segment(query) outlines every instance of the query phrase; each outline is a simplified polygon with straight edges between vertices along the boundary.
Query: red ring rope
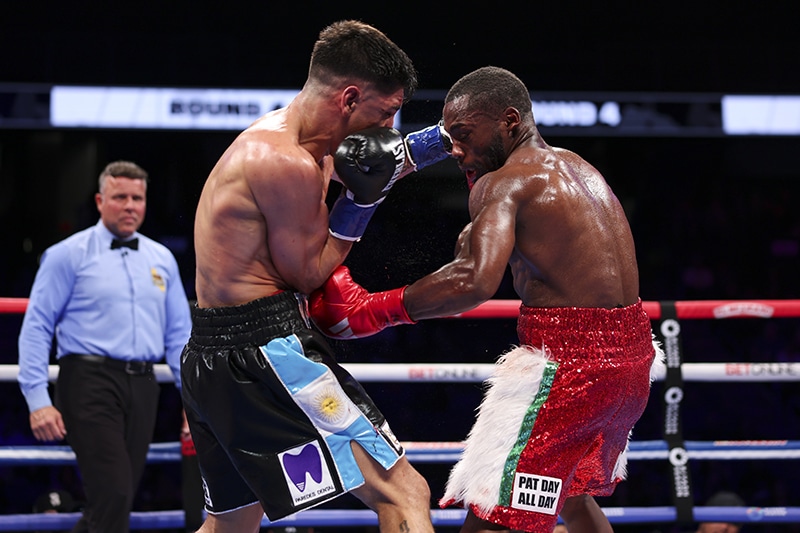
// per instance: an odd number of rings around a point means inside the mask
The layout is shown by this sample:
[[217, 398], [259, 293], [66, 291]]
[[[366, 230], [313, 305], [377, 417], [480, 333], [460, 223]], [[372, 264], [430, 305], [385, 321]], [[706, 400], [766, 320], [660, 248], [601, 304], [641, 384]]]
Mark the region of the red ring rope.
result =
[[27, 298], [0, 298], [0, 314], [21, 314], [26, 311], [28, 300]]
[[[703, 301], [675, 301], [677, 319], [711, 319], [734, 318], [793, 318], [800, 317], [800, 300], [707, 300]], [[488, 319], [516, 318], [519, 313], [520, 300], [489, 300], [471, 310], [454, 316], [453, 318]], [[28, 298], [0, 298], [0, 314], [9, 314], [24, 313], [28, 302]], [[661, 303], [656, 301], [644, 301], [643, 305], [645, 311], [652, 320], [661, 319]]]
[[[711, 319], [734, 318], [767, 318], [800, 317], [800, 300], [709, 300], [705, 301], [675, 301], [677, 319]], [[490, 300], [469, 311], [456, 315], [457, 318], [516, 318], [519, 313], [520, 300]], [[661, 318], [661, 303], [654, 301], [644, 301], [643, 306], [650, 319], [656, 320]]]

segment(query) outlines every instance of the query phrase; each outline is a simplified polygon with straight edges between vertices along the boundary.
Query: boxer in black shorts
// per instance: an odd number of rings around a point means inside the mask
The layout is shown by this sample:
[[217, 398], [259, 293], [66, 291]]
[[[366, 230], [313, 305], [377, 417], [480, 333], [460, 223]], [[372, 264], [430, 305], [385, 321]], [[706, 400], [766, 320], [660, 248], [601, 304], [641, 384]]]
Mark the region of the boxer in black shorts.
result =
[[[186, 410], [203, 473], [206, 505], [209, 512], [223, 512], [253, 504], [259, 499], [269, 519], [276, 519], [324, 502], [365, 483], [355, 461], [349, 442], [355, 441], [386, 469], [391, 468], [404, 452], [384, 418], [360, 385], [334, 360], [329, 346], [320, 334], [309, 329], [303, 312], [304, 298], [288, 291], [238, 306], [193, 309], [194, 330], [182, 357]], [[231, 412], [249, 424], [230, 424]], [[235, 470], [242, 476], [231, 476]]]
[[[306, 83], [288, 106], [267, 112], [239, 134], [212, 169], [201, 192], [194, 223], [196, 305], [193, 316], [193, 334], [183, 356], [184, 400], [208, 499], [208, 516], [200, 532], [257, 533], [265, 511], [273, 521], [348, 491], [377, 513], [381, 531], [432, 532], [430, 490], [424, 478], [411, 466], [378, 411], [356, 383], [334, 363], [327, 346], [308, 329], [295, 294], [306, 295], [321, 286], [365, 232], [370, 219], [394, 183], [404, 175], [448, 157], [446, 135], [438, 125], [404, 136], [392, 127], [396, 113], [417, 87], [416, 73], [408, 56], [377, 29], [355, 20], [335, 22], [323, 30], [314, 45]], [[344, 185], [330, 210], [326, 202], [333, 179]]]

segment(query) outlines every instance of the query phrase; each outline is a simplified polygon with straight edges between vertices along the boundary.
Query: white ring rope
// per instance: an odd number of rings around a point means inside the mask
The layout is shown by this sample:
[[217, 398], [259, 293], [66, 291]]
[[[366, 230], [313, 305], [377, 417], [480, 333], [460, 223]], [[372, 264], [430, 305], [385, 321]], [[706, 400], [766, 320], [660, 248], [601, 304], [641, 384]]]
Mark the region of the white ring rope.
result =
[[[364, 382], [461, 382], [466, 383], [481, 382], [487, 379], [494, 368], [494, 364], [444, 363], [353, 363], [341, 365], [358, 380]], [[727, 363], [682, 363], [681, 368], [684, 381], [701, 382], [785, 382], [800, 381], [800, 362], [746, 363], [725, 362]], [[161, 383], [169, 383], [173, 381], [172, 372], [166, 364], [157, 364], [153, 366], [156, 379]], [[16, 381], [19, 365], [0, 365], [0, 382]], [[58, 365], [49, 365], [49, 380], [54, 382], [58, 374]], [[665, 371], [655, 377], [659, 381], [664, 379]]]
[[[694, 507], [694, 516], [697, 521], [713, 522], [764, 523], [800, 523], [800, 507]], [[377, 515], [371, 510], [310, 509], [272, 523], [264, 517], [260, 526], [307, 527], [378, 526]], [[51, 514], [11, 515], [0, 516], [0, 531], [69, 530], [80, 517], [80, 513], [56, 513]], [[612, 524], [673, 523], [677, 516], [675, 507], [663, 506], [659, 507], [606, 507], [602, 509]], [[178, 529], [184, 527], [184, 511], [179, 511], [131, 512], [131, 529]], [[434, 527], [460, 527], [467, 512], [456, 509], [431, 509], [431, 517]]]

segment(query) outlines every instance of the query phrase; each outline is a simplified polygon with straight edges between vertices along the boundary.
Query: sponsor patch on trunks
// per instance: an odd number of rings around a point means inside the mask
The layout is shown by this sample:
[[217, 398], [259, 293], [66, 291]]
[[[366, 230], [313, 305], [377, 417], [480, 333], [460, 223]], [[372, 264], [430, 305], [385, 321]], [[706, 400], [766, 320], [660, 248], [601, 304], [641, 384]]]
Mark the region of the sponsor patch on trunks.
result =
[[304, 505], [322, 498], [336, 491], [334, 483], [318, 442], [312, 441], [285, 451], [279, 454], [279, 461], [287, 483], [294, 506]]
[[515, 475], [512, 496], [511, 507], [517, 509], [555, 515], [562, 487], [562, 479], [517, 472]]

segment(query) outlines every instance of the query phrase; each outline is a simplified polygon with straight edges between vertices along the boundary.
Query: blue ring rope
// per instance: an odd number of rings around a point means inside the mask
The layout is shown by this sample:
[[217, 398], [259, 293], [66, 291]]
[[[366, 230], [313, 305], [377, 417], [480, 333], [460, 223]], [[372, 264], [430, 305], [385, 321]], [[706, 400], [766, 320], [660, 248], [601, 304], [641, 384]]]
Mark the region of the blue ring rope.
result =
[[[772, 523], [800, 523], [800, 507], [694, 507], [694, 517], [697, 522]], [[311, 509], [275, 522], [269, 522], [265, 517], [261, 527], [274, 526], [320, 527], [349, 526], [374, 526], [378, 525], [377, 516], [372, 510], [332, 510]], [[30, 514], [0, 515], [0, 531], [69, 530], [80, 517], [81, 513], [60, 513], [56, 514]], [[674, 522], [676, 518], [675, 507], [666, 506], [662, 507], [612, 507], [603, 509], [612, 524], [633, 524]], [[179, 529], [184, 527], [184, 511], [131, 512], [131, 529]], [[433, 525], [437, 527], [459, 527], [464, 520], [465, 510], [443, 510], [433, 509], [431, 513]]]

